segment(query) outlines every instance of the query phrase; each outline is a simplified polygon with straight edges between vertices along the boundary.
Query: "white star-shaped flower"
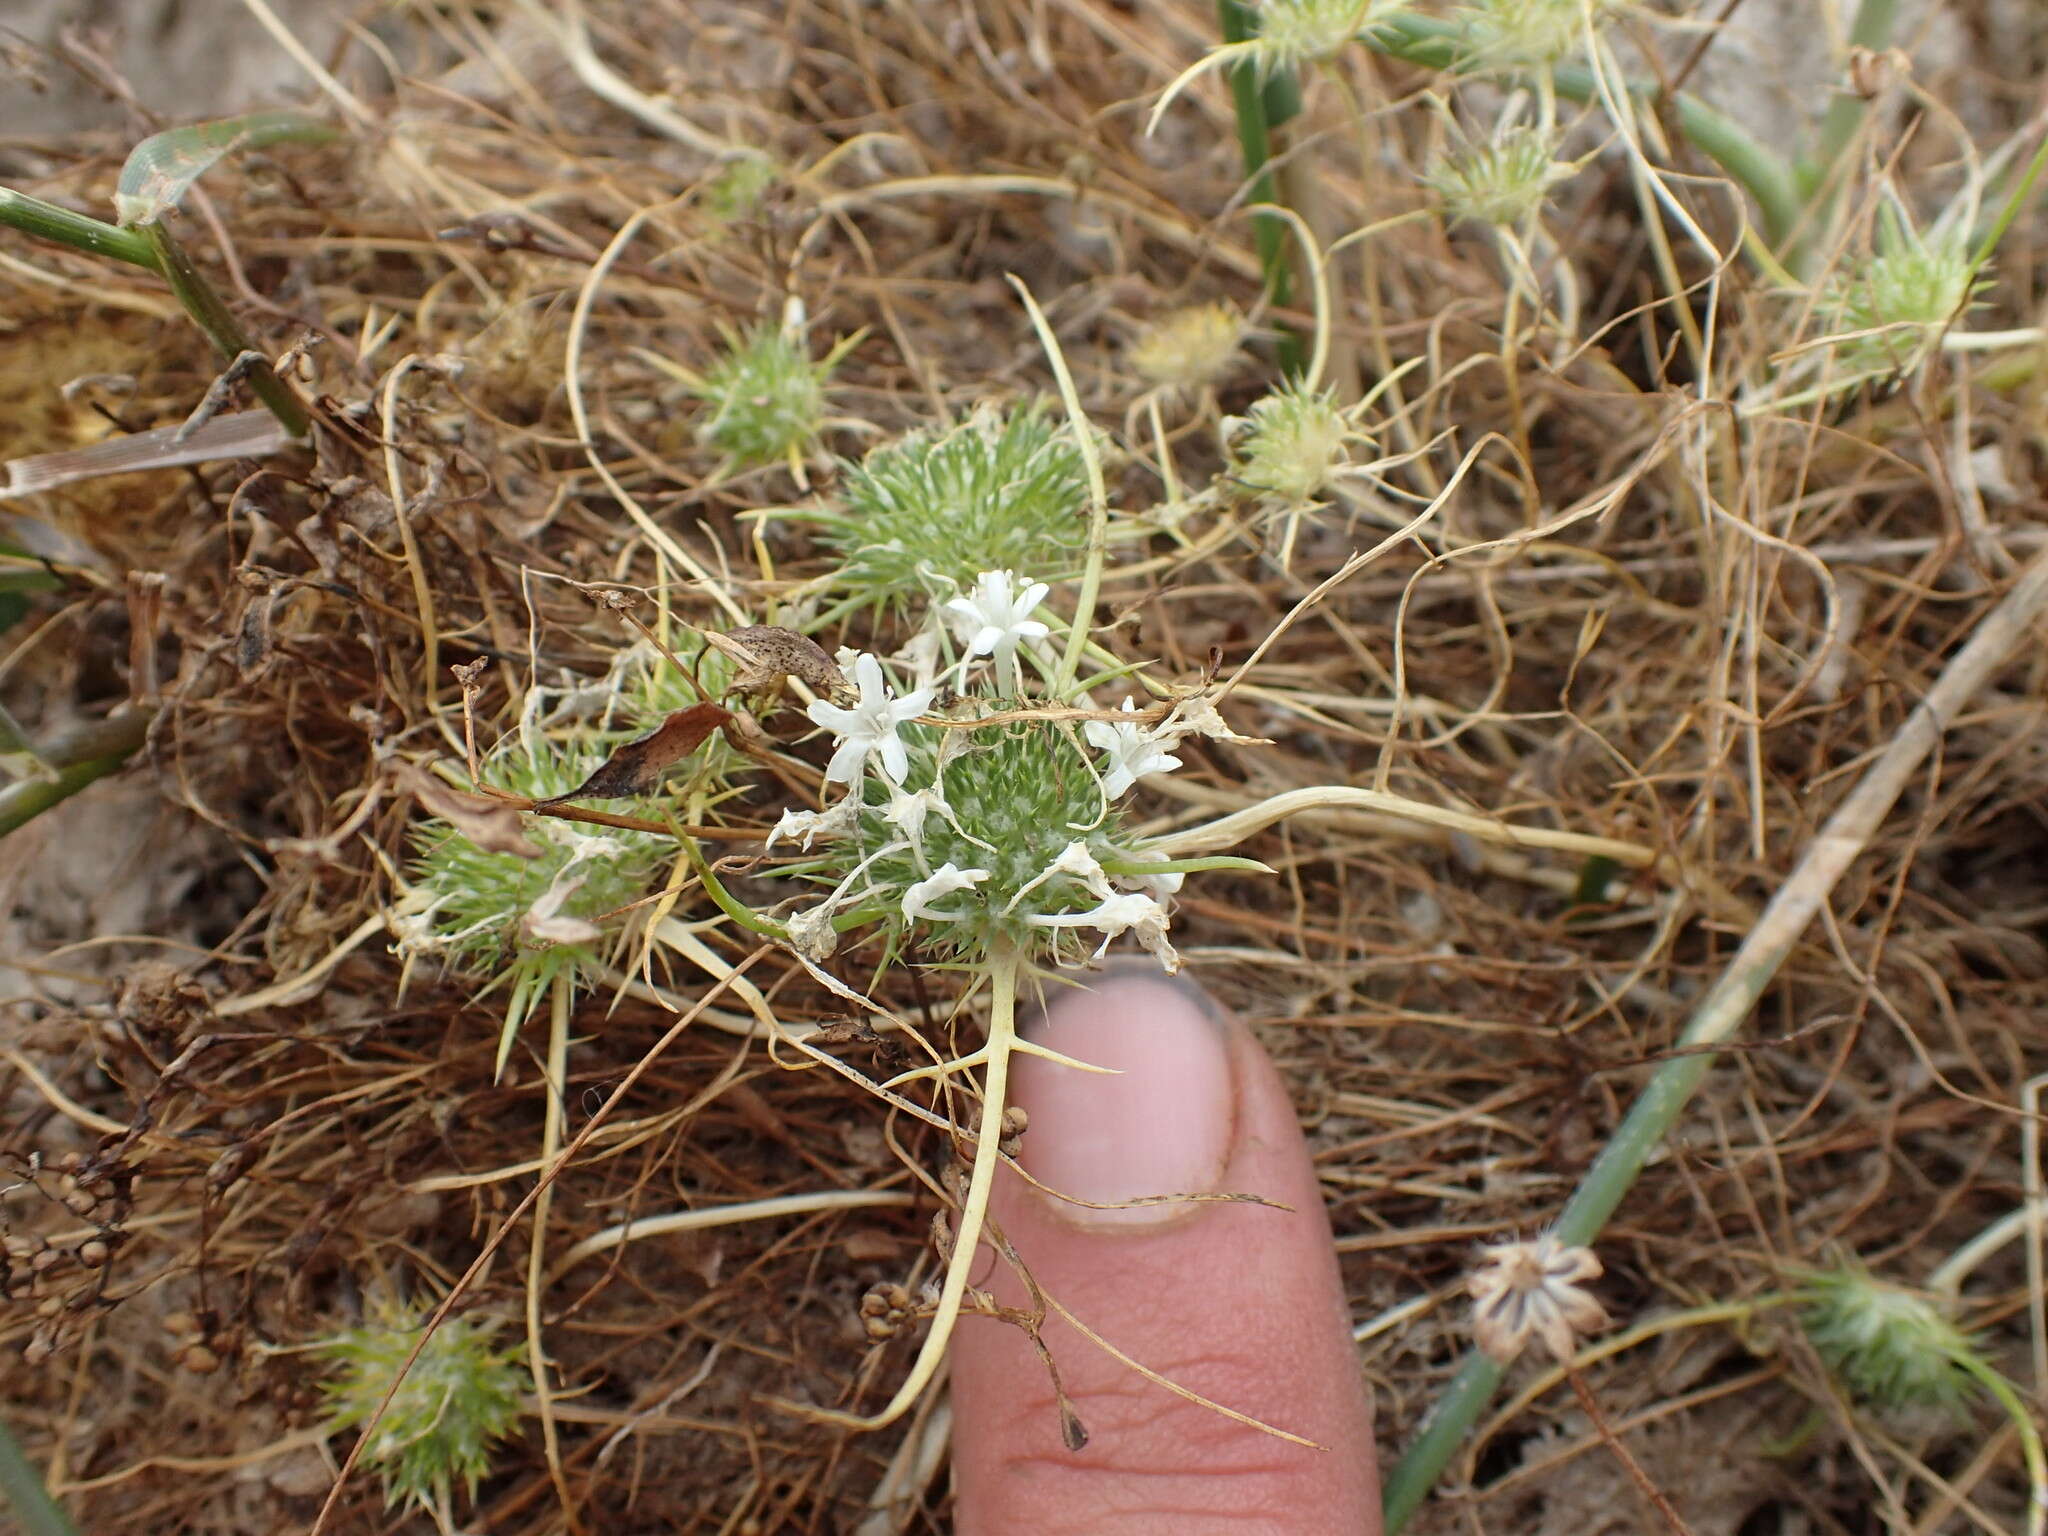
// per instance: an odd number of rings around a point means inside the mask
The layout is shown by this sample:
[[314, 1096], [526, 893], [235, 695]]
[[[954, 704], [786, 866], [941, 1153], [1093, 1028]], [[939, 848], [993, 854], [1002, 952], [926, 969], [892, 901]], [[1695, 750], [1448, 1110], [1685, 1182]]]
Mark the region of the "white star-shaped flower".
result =
[[1181, 961], [1167, 938], [1168, 917], [1164, 907], [1150, 896], [1138, 893], [1123, 893], [1110, 896], [1093, 909], [1063, 914], [1030, 914], [1024, 919], [1030, 925], [1044, 927], [1083, 927], [1096, 929], [1105, 936], [1093, 955], [1098, 959], [1113, 940], [1128, 931], [1134, 933], [1143, 947], [1160, 961], [1167, 973], [1177, 972]]
[[928, 919], [957, 920], [962, 914], [933, 910], [931, 903], [957, 891], [969, 889], [988, 878], [990, 871], [978, 868], [962, 870], [949, 861], [927, 878], [914, 883], [905, 889], [902, 901], [902, 912], [910, 920]]
[[880, 757], [883, 774], [892, 782], [900, 783], [908, 770], [907, 750], [896, 734], [899, 727], [928, 709], [935, 691], [925, 687], [897, 697], [890, 692], [877, 657], [865, 652], [854, 656], [852, 671], [860, 699], [852, 708], [843, 708], [821, 700], [809, 704], [806, 714], [816, 724], [833, 732], [839, 741], [826, 770], [826, 782], [857, 783], [870, 756]]
[[1021, 641], [1044, 638], [1049, 632], [1047, 624], [1031, 617], [1050, 588], [1043, 582], [1031, 582], [1016, 590], [1017, 576], [1007, 569], [980, 573], [972, 596], [955, 598], [944, 604], [955, 630], [967, 648], [967, 660], [986, 653], [993, 656], [998, 678], [1015, 674], [1015, 653]]
[[[1152, 774], [1170, 771], [1180, 766], [1182, 761], [1167, 750], [1170, 742], [1149, 729], [1133, 722], [1091, 720], [1083, 723], [1083, 731], [1089, 743], [1107, 754], [1102, 764], [1102, 786], [1105, 797], [1113, 802], [1127, 792], [1138, 780]], [[1134, 712], [1134, 701], [1127, 697], [1121, 707], [1126, 714]]]

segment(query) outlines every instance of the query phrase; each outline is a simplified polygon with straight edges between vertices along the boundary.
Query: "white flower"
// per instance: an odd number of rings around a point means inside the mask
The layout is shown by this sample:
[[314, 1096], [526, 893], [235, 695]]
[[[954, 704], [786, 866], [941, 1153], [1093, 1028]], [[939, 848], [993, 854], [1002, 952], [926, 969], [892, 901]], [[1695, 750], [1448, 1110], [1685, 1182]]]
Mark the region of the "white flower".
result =
[[[1083, 723], [1083, 732], [1090, 743], [1107, 754], [1102, 767], [1102, 786], [1105, 797], [1113, 801], [1129, 790], [1137, 780], [1151, 774], [1167, 772], [1180, 766], [1182, 761], [1166, 750], [1171, 743], [1157, 733], [1135, 723], [1093, 720]], [[1121, 706], [1125, 714], [1134, 712], [1134, 701], [1127, 697]]]
[[825, 773], [827, 782], [858, 783], [869, 756], [879, 756], [884, 776], [899, 784], [908, 770], [907, 750], [896, 734], [898, 727], [927, 710], [933, 698], [933, 689], [922, 688], [901, 696], [891, 695], [878, 659], [870, 653], [857, 653], [851, 669], [859, 692], [859, 703], [846, 709], [821, 700], [812, 703], [805, 712], [814, 723], [833, 732], [839, 741]]
[[764, 841], [764, 851], [772, 849], [778, 841], [795, 841], [801, 836], [803, 851], [809, 851], [815, 838], [822, 836], [829, 840], [851, 832], [857, 827], [861, 801], [859, 794], [848, 794], [822, 812], [787, 809]]
[[907, 920], [925, 919], [956, 920], [961, 914], [934, 910], [929, 904], [956, 891], [972, 888], [989, 877], [989, 871], [980, 868], [961, 870], [948, 861], [926, 879], [916, 882], [905, 889], [902, 900], [902, 911]]
[[1050, 588], [1043, 582], [1031, 582], [1015, 591], [1016, 577], [1012, 571], [1002, 570], [980, 573], [973, 596], [952, 599], [944, 605], [967, 648], [967, 660], [986, 653], [993, 656], [998, 678], [1014, 672], [1016, 650], [1021, 641], [1042, 638], [1050, 633], [1047, 624], [1031, 617]]
[[1168, 974], [1179, 970], [1180, 960], [1167, 938], [1167, 913], [1154, 898], [1137, 892], [1109, 896], [1093, 909], [1074, 913], [1026, 915], [1027, 924], [1043, 927], [1084, 927], [1098, 929], [1105, 937], [1093, 954], [1098, 959], [1113, 940], [1128, 931], [1134, 933], [1143, 947], [1159, 959]]

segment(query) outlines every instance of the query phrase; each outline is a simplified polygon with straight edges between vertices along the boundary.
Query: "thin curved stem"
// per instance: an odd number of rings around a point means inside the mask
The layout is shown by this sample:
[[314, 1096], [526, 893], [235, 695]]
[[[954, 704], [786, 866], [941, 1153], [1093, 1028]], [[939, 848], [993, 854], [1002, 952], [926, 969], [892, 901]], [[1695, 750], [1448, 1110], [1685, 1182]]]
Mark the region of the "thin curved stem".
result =
[[874, 1415], [865, 1417], [790, 1403], [783, 1405], [820, 1421], [862, 1430], [883, 1428], [907, 1412], [934, 1378], [959, 1318], [967, 1284], [985, 1223], [996, 1172], [1001, 1162], [1000, 1145], [1010, 1063], [1019, 1046], [1016, 1028], [1016, 1005], [1021, 962], [1013, 952], [991, 957], [991, 992], [980, 1106], [967, 1191], [962, 1203], [940, 1293], [926, 1337], [908, 1375], [888, 1404]]

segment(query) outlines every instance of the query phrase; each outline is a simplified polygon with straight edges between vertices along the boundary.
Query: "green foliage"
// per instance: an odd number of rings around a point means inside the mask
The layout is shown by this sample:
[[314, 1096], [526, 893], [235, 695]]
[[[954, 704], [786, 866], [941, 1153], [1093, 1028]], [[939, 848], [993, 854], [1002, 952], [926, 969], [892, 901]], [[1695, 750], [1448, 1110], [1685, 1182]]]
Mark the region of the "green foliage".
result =
[[694, 392], [712, 408], [699, 433], [706, 441], [746, 466], [799, 460], [815, 446], [825, 421], [827, 382], [837, 360], [836, 355], [814, 363], [799, 332], [790, 327], [764, 322], [742, 335], [723, 330], [726, 350], [697, 384]]
[[1877, 1280], [1857, 1269], [1847, 1267], [1814, 1275], [1805, 1282], [1801, 1324], [1820, 1358], [1852, 1398], [1884, 1412], [1922, 1407], [1953, 1412], [1969, 1398], [1975, 1385], [1963, 1362], [1978, 1360], [1977, 1345], [1937, 1305], [1918, 1294]]
[[[439, 954], [458, 969], [492, 976], [487, 991], [507, 986], [506, 1041], [559, 979], [577, 987], [599, 966], [627, 928], [627, 919], [613, 914], [645, 895], [674, 847], [668, 839], [637, 831], [536, 817], [526, 821], [525, 834], [541, 850], [537, 858], [479, 846], [447, 822], [428, 818], [413, 830], [414, 855], [399, 916], [405, 949], [417, 954]], [[485, 763], [485, 781], [516, 794], [543, 800], [571, 792], [606, 759], [605, 740], [563, 746], [533, 732], [530, 742], [512, 738]], [[658, 820], [662, 809], [653, 802], [625, 801], [606, 806], [622, 814]]]
[[[493, 1344], [499, 1321], [474, 1315], [447, 1318], [426, 1339], [410, 1369], [398, 1374], [417, 1342], [428, 1310], [387, 1296], [372, 1303], [372, 1320], [317, 1345], [317, 1353], [336, 1368], [324, 1385], [329, 1432], [366, 1426], [363, 1460], [382, 1474], [387, 1501], [447, 1513], [456, 1483], [473, 1500], [478, 1483], [490, 1472], [493, 1446], [513, 1432], [519, 1416], [519, 1393], [531, 1379], [522, 1363], [523, 1347]], [[378, 1414], [387, 1392], [392, 1400]]]
[[1446, 214], [1452, 219], [1506, 227], [1517, 227], [1541, 208], [1554, 184], [1572, 175], [1573, 167], [1555, 160], [1553, 137], [1528, 126], [1517, 126], [1500, 131], [1488, 139], [1447, 153], [1426, 178], [1443, 202]]
[[833, 585], [856, 603], [908, 614], [922, 608], [932, 598], [968, 588], [982, 571], [1007, 569], [1024, 581], [1064, 578], [1078, 566], [1087, 538], [1088, 490], [1084, 457], [1066, 427], [1040, 402], [1006, 412], [985, 408], [952, 427], [915, 432], [870, 453], [859, 466], [848, 466], [841, 492], [844, 511], [816, 515], [843, 562]]
[[1962, 320], [1982, 287], [1961, 228], [1922, 234], [1890, 205], [1881, 210], [1873, 250], [1838, 275], [1824, 293], [1820, 309], [1831, 331], [1846, 334], [1836, 346], [1837, 356], [1856, 373], [1911, 372], [1924, 362], [1949, 326]]

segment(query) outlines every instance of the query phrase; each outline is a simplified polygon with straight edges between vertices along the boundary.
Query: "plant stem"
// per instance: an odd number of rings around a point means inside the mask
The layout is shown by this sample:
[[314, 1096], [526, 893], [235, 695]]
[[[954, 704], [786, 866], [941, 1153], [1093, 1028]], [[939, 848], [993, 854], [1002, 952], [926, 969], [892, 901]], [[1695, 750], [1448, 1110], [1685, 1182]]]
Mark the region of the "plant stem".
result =
[[[1809, 195], [1819, 191], [1829, 180], [1839, 160], [1867, 114], [1869, 102], [1850, 90], [1837, 90], [1823, 117], [1814, 158], [1801, 168], [1800, 179]], [[1862, 0], [1847, 40], [1851, 48], [1880, 52], [1889, 45], [1896, 21], [1897, 0]]]
[[25, 1536], [77, 1536], [76, 1530], [48, 1492], [40, 1472], [24, 1453], [6, 1425], [0, 1422], [0, 1486], [20, 1523]]
[[[1688, 1022], [1676, 1054], [1657, 1069], [1549, 1232], [1565, 1245], [1592, 1244], [1717, 1057], [1713, 1050], [1748, 1017], [1848, 866], [1861, 854], [1915, 771], [1942, 738], [1950, 722], [2026, 638], [2048, 601], [2048, 554], [2037, 555], [1903, 723], [1895, 737], [1817, 834]], [[1501, 1380], [1501, 1368], [1475, 1350], [1454, 1378], [1384, 1487], [1385, 1531], [1398, 1532], [1432, 1486]]]
[[[1270, 167], [1272, 129], [1299, 113], [1299, 82], [1289, 73], [1277, 73], [1262, 83], [1256, 65], [1248, 61], [1236, 64], [1228, 71], [1244, 167], [1253, 202], [1281, 202]], [[1284, 307], [1291, 299], [1292, 273], [1287, 256], [1285, 227], [1272, 215], [1258, 215], [1254, 222], [1254, 238], [1271, 304]], [[1257, 34], [1251, 10], [1239, 0], [1216, 0], [1220, 29], [1225, 44], [1244, 42]], [[1293, 376], [1301, 367], [1300, 340], [1290, 331], [1282, 331], [1279, 342], [1281, 372]]]
[[[1748, 191], [1758, 204], [1765, 243], [1775, 252], [1801, 220], [1806, 208], [1796, 177], [1786, 161], [1752, 137], [1733, 120], [1682, 91], [1664, 98], [1656, 87], [1631, 82], [1628, 92], [1648, 105], [1669, 104], [1680, 132]], [[1433, 69], [1461, 74], [1472, 68], [1472, 61], [1459, 50], [1457, 28], [1434, 18], [1408, 14], [1394, 17], [1363, 35], [1363, 40], [1376, 51]], [[1597, 99], [1597, 84], [1591, 71], [1581, 66], [1559, 66], [1550, 73], [1556, 94], [1581, 105]]]
[[69, 739], [43, 747], [37, 755], [53, 771], [49, 776], [28, 779], [0, 790], [0, 838], [119, 768], [143, 744], [155, 712], [148, 710], [124, 710], [77, 733]]
[[1953, 1357], [1955, 1364], [1979, 1383], [1998, 1403], [2011, 1420], [2020, 1439], [2029, 1482], [2026, 1536], [2043, 1536], [2044, 1525], [2048, 1525], [2048, 1458], [2029, 1409], [2012, 1385], [1998, 1372], [1968, 1352]]
[[14, 190], [0, 187], [0, 222], [35, 237], [156, 271], [157, 263], [148, 241], [135, 231], [104, 222]]
[[305, 438], [312, 424], [309, 412], [297, 394], [252, 345], [236, 320], [159, 218], [140, 225], [139, 232], [148, 243], [156, 266], [193, 322], [209, 337], [225, 362], [231, 364], [246, 355], [254, 356], [247, 375], [251, 390], [294, 438]]

